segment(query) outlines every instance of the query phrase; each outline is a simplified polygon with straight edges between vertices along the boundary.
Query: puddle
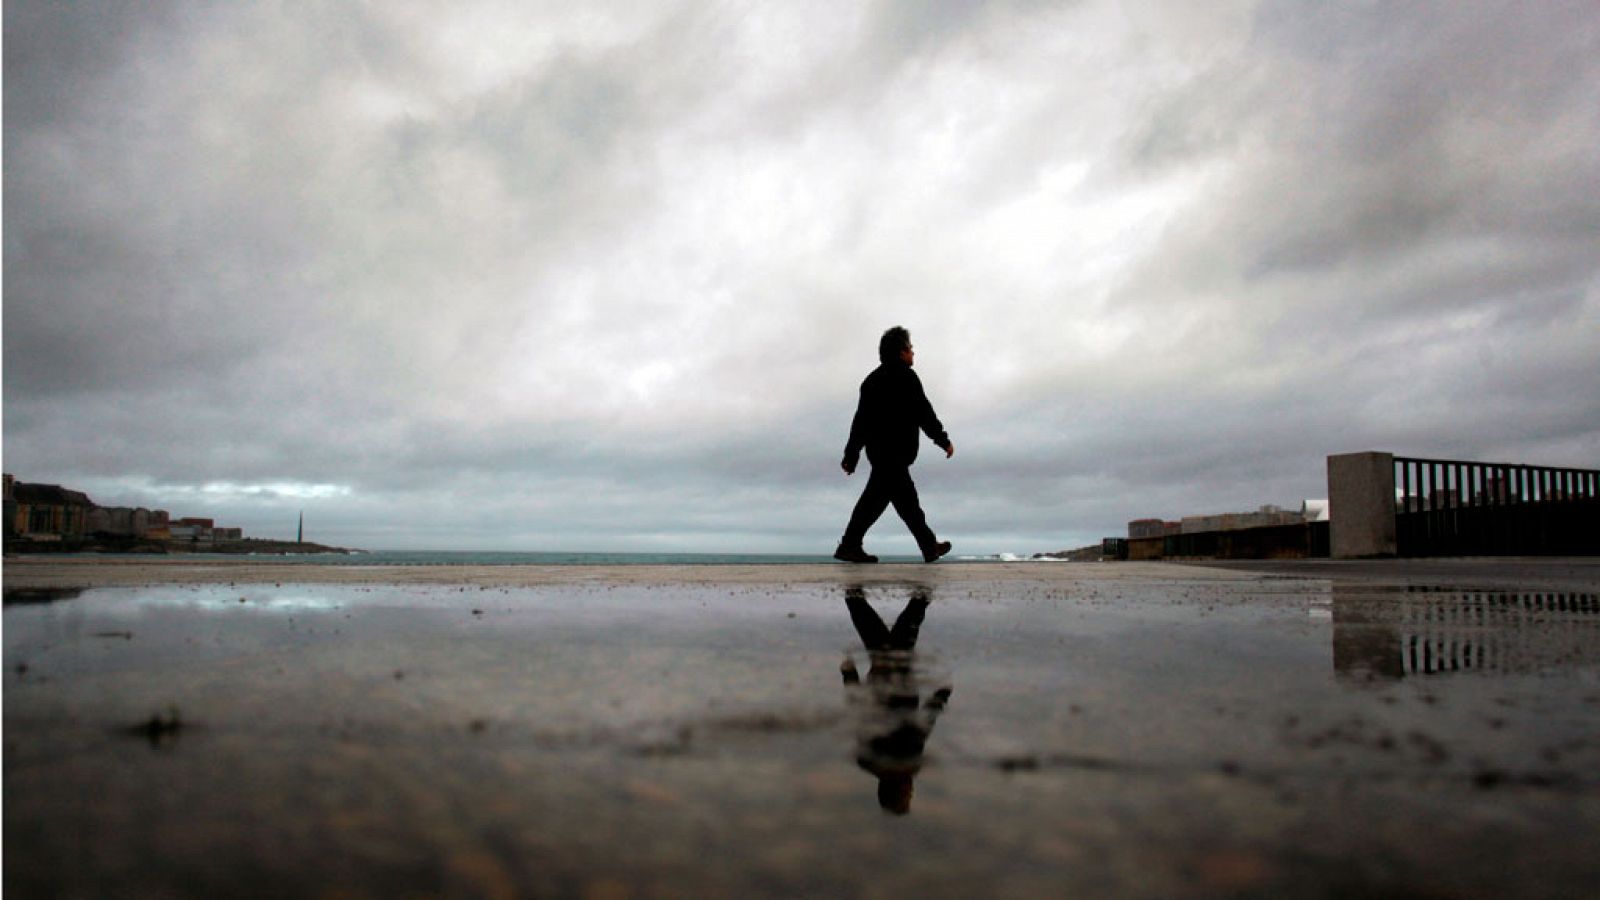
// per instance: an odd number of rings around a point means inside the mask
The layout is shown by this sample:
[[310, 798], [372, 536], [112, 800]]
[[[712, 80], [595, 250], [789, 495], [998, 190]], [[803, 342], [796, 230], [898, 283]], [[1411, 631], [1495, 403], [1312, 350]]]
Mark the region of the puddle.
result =
[[1600, 875], [1587, 847], [1600, 837], [1600, 617], [1594, 593], [1379, 589], [1243, 578], [1235, 580], [988, 584], [582, 586], [518, 589], [227, 586], [93, 589], [59, 602], [8, 600], [3, 619], [7, 883], [20, 894], [181, 893], [582, 893], [603, 882], [629, 894], [665, 884], [688, 893], [857, 893], [864, 871], [885, 891], [1190, 895], [1199, 868], [1240, 865], [1260, 893], [1476, 893], [1579, 893]]

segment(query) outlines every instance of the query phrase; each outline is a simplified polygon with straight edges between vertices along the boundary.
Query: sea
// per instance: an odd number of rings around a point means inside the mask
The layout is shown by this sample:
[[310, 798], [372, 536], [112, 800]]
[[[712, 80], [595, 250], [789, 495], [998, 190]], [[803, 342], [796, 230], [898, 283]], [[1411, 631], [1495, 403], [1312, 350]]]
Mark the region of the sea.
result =
[[[834, 564], [832, 555], [722, 553], [552, 552], [399, 551], [358, 551], [349, 553], [277, 554], [247, 555], [238, 558], [256, 558], [278, 564], [373, 566], [649, 566], [674, 565], [688, 566]], [[983, 556], [949, 556], [941, 564], [983, 562], [1053, 562], [1057, 560], [1035, 560], [1010, 554]], [[921, 563], [921, 557], [888, 555], [879, 557], [884, 563]], [[198, 562], [217, 559], [215, 554], [168, 554], [165, 559], [190, 558]]]

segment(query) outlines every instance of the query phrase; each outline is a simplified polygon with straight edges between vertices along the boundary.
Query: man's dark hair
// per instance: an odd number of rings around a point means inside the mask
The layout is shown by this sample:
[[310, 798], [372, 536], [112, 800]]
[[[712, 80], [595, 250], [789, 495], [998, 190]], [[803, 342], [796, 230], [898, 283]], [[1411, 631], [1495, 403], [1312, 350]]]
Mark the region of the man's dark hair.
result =
[[886, 363], [892, 360], [897, 360], [901, 352], [911, 346], [910, 334], [905, 328], [897, 326], [886, 330], [880, 338], [879, 349], [880, 362]]

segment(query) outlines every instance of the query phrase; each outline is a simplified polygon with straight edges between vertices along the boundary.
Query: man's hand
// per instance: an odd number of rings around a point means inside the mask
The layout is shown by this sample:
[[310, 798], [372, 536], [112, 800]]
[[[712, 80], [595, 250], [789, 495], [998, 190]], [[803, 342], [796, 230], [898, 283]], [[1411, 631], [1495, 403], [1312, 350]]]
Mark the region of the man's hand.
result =
[[954, 446], [952, 441], [946, 444], [945, 450], [947, 459], [953, 457], [955, 451]]
[[856, 466], [847, 461], [846, 461], [841, 463], [841, 467], [845, 474], [849, 475], [853, 475]]

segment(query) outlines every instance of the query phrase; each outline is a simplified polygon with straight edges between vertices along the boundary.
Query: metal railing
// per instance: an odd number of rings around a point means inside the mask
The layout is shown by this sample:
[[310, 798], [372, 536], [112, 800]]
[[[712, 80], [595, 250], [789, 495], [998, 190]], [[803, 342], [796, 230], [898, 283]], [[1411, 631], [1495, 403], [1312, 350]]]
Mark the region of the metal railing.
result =
[[1600, 555], [1600, 470], [1593, 470], [1513, 464], [1395, 457], [1397, 550], [1400, 556], [1485, 555]]

